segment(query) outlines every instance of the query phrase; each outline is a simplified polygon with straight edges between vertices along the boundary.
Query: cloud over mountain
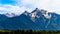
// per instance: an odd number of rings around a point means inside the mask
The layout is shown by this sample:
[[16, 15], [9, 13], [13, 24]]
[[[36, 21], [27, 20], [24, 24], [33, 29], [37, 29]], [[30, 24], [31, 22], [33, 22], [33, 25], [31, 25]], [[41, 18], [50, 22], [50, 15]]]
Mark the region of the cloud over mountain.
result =
[[[8, 12], [8, 13], [11, 13], [11, 12], [16, 14], [22, 14], [26, 9], [28, 12], [30, 12], [36, 8], [47, 10], [48, 12], [54, 12], [60, 14], [60, 0], [13, 0], [13, 4], [11, 4], [6, 1], [6, 3], [5, 4], [0, 3], [0, 10], [2, 10], [3, 12], [0, 12], [0, 13], [5, 13]], [[15, 4], [14, 2], [16, 2]], [[10, 2], [10, 1], [9, 1]], [[6, 4], [7, 3], [7, 4]]]

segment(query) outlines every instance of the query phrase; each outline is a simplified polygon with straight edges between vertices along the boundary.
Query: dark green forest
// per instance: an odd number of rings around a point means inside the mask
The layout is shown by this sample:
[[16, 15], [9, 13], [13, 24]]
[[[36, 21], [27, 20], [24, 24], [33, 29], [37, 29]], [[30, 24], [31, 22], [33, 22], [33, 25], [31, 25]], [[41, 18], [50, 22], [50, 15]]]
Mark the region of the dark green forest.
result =
[[60, 30], [0, 30], [0, 34], [60, 34]]

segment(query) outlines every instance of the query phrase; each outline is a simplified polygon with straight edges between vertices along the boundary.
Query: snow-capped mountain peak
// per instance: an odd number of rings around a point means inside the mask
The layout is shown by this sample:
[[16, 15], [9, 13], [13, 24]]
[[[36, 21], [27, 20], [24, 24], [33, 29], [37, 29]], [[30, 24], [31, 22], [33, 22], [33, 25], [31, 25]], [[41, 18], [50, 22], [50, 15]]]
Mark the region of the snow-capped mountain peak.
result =
[[6, 13], [5, 15], [8, 17], [12, 17], [17, 16], [13, 13]]
[[27, 15], [30, 13], [26, 11], [25, 10], [24, 14]]
[[36, 9], [31, 12], [32, 13], [41, 11], [37, 8]]
[[47, 19], [51, 18], [51, 13], [49, 16], [48, 12], [49, 13], [48, 11], [41, 9], [40, 11], [37, 7], [32, 13], [34, 13], [36, 17], [42, 17], [40, 16], [44, 15], [44, 17], [49, 18]]

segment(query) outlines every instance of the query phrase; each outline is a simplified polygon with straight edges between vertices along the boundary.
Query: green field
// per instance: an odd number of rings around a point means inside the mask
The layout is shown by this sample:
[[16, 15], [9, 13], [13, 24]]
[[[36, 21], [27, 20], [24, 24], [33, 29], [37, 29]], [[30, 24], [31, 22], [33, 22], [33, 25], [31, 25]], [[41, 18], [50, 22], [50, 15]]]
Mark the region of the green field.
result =
[[53, 30], [55, 31], [49, 30], [51, 31], [45, 30], [0, 30], [0, 34], [60, 34], [60, 30]]

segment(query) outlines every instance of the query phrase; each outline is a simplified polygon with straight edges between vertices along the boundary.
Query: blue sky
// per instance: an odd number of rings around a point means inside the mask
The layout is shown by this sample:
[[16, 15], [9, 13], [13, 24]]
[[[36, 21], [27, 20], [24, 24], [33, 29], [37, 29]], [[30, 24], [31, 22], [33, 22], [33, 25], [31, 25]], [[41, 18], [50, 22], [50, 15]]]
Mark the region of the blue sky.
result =
[[16, 2], [12, 0], [0, 0], [0, 3], [3, 4], [15, 4]]
[[29, 12], [30, 12], [36, 8], [47, 10], [49, 12], [54, 12], [58, 14], [60, 14], [60, 0], [0, 0], [0, 14], [9, 13], [14, 13], [18, 15], [21, 14], [26, 10]]

